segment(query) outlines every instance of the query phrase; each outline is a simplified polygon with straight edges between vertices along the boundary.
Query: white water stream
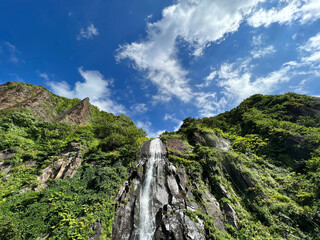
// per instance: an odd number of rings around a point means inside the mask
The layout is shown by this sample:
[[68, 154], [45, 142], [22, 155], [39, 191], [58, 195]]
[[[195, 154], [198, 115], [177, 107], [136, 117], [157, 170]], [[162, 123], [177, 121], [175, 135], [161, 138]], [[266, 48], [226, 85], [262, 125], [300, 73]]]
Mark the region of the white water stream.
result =
[[155, 213], [152, 212], [152, 191], [151, 187], [154, 181], [153, 177], [154, 167], [157, 161], [161, 160], [162, 154], [162, 144], [160, 139], [155, 139], [150, 142], [150, 157], [146, 164], [146, 174], [142, 189], [140, 196], [140, 215], [139, 232], [140, 240], [153, 240], [153, 235], [155, 231]]

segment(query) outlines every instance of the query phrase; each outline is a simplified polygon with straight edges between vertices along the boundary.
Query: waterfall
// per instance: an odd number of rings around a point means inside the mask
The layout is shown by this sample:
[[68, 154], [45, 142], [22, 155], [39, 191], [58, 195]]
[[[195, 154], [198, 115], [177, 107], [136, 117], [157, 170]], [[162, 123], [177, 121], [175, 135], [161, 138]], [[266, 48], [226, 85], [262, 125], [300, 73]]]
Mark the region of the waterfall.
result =
[[140, 195], [140, 208], [139, 237], [140, 240], [153, 240], [153, 235], [155, 231], [155, 213], [152, 212], [152, 192], [153, 192], [151, 188], [154, 182], [153, 176], [154, 174], [154, 167], [156, 163], [162, 158], [162, 143], [160, 139], [155, 139], [150, 142], [150, 156], [146, 164], [146, 173], [145, 178]]

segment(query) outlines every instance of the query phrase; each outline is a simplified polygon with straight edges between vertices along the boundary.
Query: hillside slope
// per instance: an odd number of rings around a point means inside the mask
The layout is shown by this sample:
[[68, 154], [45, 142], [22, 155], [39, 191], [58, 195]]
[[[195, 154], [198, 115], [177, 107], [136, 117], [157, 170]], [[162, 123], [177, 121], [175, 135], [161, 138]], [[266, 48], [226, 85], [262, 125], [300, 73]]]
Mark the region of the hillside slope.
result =
[[[237, 108], [214, 117], [200, 119], [186, 118], [178, 132], [165, 132], [160, 136], [166, 147], [161, 180], [164, 194], [158, 203], [165, 202], [165, 207], [156, 216], [156, 239], [206, 239], [320, 239], [320, 99], [303, 95], [289, 93], [282, 95], [255, 95], [242, 102]], [[135, 205], [141, 183], [143, 182], [149, 143], [143, 130], [137, 128], [129, 118], [123, 115], [117, 116], [101, 111], [90, 103], [89, 99], [69, 99], [57, 96], [42, 87], [18, 82], [10, 82], [0, 86], [0, 239], [111, 239], [123, 239], [123, 234], [136, 226], [133, 221], [125, 217], [135, 209], [126, 206]]]
[[117, 116], [101, 111], [89, 103], [89, 99], [69, 99], [57, 96], [40, 86], [15, 82], [10, 82], [0, 86], [0, 235], [0, 239], [6, 240], [11, 239], [99, 239], [100, 235], [104, 238], [111, 235], [114, 212], [113, 200], [119, 188], [127, 177], [129, 168], [134, 165], [140, 152], [140, 145], [146, 138], [146, 134], [142, 129], [138, 129], [130, 119], [123, 115]]
[[222, 239], [319, 239], [320, 229], [320, 99], [291, 93], [283, 95], [255, 95], [242, 102], [237, 108], [214, 117], [200, 119], [186, 118], [178, 132], [166, 132], [160, 136], [167, 145], [169, 161], [187, 172], [190, 183], [194, 190], [194, 199], [198, 204], [207, 205], [202, 196], [204, 189], [209, 188], [211, 192], [218, 200], [224, 215], [227, 233], [219, 233], [216, 229], [214, 216], [207, 215], [200, 211], [190, 212], [191, 216], [198, 217], [204, 221], [207, 238]]

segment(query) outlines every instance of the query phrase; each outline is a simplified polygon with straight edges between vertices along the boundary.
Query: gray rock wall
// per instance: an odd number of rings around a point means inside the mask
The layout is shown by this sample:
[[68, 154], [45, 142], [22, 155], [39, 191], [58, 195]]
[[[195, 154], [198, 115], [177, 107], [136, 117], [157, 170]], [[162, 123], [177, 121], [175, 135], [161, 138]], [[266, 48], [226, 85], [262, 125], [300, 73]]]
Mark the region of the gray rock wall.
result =
[[[185, 240], [210, 239], [209, 234], [205, 229], [203, 221], [197, 217], [190, 217], [191, 212], [199, 211], [207, 215], [211, 215], [214, 220], [215, 227], [221, 231], [225, 231], [224, 220], [219, 203], [206, 187], [192, 186], [188, 183], [188, 177], [183, 168], [177, 168], [168, 162], [167, 158], [163, 157], [160, 161], [157, 161], [153, 174], [155, 179], [152, 186], [152, 210], [155, 215], [156, 228], [154, 235], [154, 239], [168, 239]], [[148, 142], [145, 142], [141, 149], [141, 156], [136, 170], [132, 172], [129, 178], [120, 189], [115, 199], [116, 211], [113, 226], [112, 240], [130, 240], [139, 239], [139, 219], [140, 193], [144, 178], [146, 162], [148, 161]], [[197, 190], [201, 192], [202, 204], [196, 201], [192, 191]]]

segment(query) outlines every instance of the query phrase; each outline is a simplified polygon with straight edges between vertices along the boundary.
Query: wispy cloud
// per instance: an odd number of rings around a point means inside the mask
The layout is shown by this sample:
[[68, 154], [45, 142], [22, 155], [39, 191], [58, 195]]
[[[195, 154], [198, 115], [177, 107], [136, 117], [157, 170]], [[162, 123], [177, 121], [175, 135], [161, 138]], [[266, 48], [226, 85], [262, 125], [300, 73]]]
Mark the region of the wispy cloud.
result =
[[216, 76], [217, 74], [217, 72], [213, 69], [215, 68], [211, 68], [212, 71], [210, 72], [208, 76], [204, 78], [204, 82], [200, 84], [198, 84], [195, 86], [201, 88], [205, 87], [209, 87], [212, 83], [212, 82]]
[[[303, 54], [302, 61], [305, 62], [313, 64], [311, 63], [319, 63], [320, 61], [320, 33], [318, 33], [318, 34], [310, 38], [305, 45], [300, 46], [299, 49], [302, 53]], [[320, 65], [316, 66], [319, 67], [319, 66]]]
[[98, 107], [102, 110], [116, 114], [126, 113], [127, 112], [124, 106], [116, 102], [111, 99], [111, 92], [109, 88], [109, 82], [99, 71], [91, 70], [84, 70], [82, 66], [78, 70], [84, 81], [84, 82], [77, 81], [74, 87], [71, 87], [66, 81], [58, 82], [49, 81], [48, 84], [56, 94], [70, 98], [77, 98], [82, 99], [88, 97], [90, 98], [90, 102]]
[[167, 120], [171, 121], [177, 125], [174, 127], [174, 131], [180, 130], [179, 129], [183, 123], [183, 121], [176, 118], [175, 115], [171, 114], [165, 114], [164, 119], [164, 120], [169, 121]]
[[262, 45], [263, 41], [262, 38], [262, 34], [255, 36], [253, 36], [251, 43], [252, 46], [258, 46]]
[[[222, 88], [223, 97], [215, 98], [214, 94], [210, 97], [212, 104], [207, 106], [202, 110], [205, 112], [212, 113], [215, 109], [213, 106], [218, 102], [222, 100], [222, 108], [224, 103], [228, 103], [234, 105], [239, 103], [244, 99], [254, 94], [260, 93], [265, 94], [271, 93], [280, 88], [281, 84], [290, 82], [290, 80], [298, 76], [303, 76], [302, 80], [300, 80], [298, 84], [291, 84], [287, 85], [288, 88], [301, 93], [306, 93], [307, 81], [320, 76], [320, 32], [316, 35], [311, 37], [303, 44], [297, 48], [301, 56], [295, 61], [289, 61], [283, 64], [280, 68], [269, 73], [264, 76], [257, 76], [253, 74], [253, 72], [255, 65], [251, 63], [254, 61], [254, 55], [245, 59], [239, 59], [231, 64], [227, 62], [220, 65], [218, 69], [213, 71], [215, 76], [215, 80], [218, 86]], [[206, 95], [201, 95], [200, 98], [199, 103], [208, 104], [209, 101], [207, 100]], [[260, 46], [263, 43], [259, 43]]]
[[9, 42], [4, 42], [0, 48], [0, 54], [2, 54], [6, 55], [5, 58], [7, 58], [8, 61], [16, 64], [20, 62], [23, 63], [24, 63], [24, 59], [23, 61], [21, 52], [11, 43]]
[[132, 105], [130, 109], [133, 111], [133, 114], [138, 113], [145, 113], [148, 109], [146, 105], [147, 104], [141, 103], [136, 103], [138, 104], [134, 104], [133, 107]]
[[253, 58], [261, 58], [274, 53], [277, 51], [273, 45], [265, 46], [264, 40], [262, 34], [261, 34], [257, 36], [253, 36], [251, 43], [251, 45], [253, 48], [250, 52]]
[[252, 57], [255, 58], [261, 58], [271, 54], [275, 53], [276, 51], [274, 47], [274, 46], [271, 45], [266, 47], [261, 47], [253, 49], [251, 52]]
[[139, 128], [141, 128], [146, 131], [149, 138], [153, 138], [157, 137], [165, 131], [166, 130], [162, 130], [156, 131], [152, 128], [152, 123], [148, 121], [143, 122], [141, 121], [137, 121], [136, 126]]
[[37, 71], [39, 77], [47, 81], [51, 80], [50, 79], [48, 74], [44, 72], [41, 72]]
[[254, 27], [258, 27], [262, 26], [267, 27], [274, 23], [285, 24], [289, 24], [294, 21], [298, 21], [302, 24], [315, 21], [320, 18], [320, 0], [308, 0], [310, 1], [302, 0], [283, 0], [279, 2], [278, 7], [272, 7], [271, 9], [267, 9], [261, 8], [253, 13], [251, 17], [247, 20], [249, 25]]
[[81, 27], [80, 32], [77, 36], [77, 40], [87, 39], [91, 39], [94, 38], [94, 37], [99, 35], [98, 29], [93, 25], [95, 24], [91, 24], [86, 28], [82, 28]]
[[196, 100], [196, 106], [198, 107], [200, 116], [203, 117], [207, 117], [215, 115], [220, 112], [224, 110], [228, 102], [226, 98], [224, 97], [218, 98], [217, 93], [215, 92], [199, 92], [201, 93], [197, 93]]
[[236, 63], [230, 64], [225, 63], [221, 67], [219, 73], [219, 86], [223, 87], [227, 96], [232, 99], [235, 99], [237, 103], [250, 96], [257, 93], [269, 93], [273, 90], [275, 90], [279, 83], [285, 82], [289, 81], [288, 73], [291, 68], [291, 65], [284, 65], [278, 70], [274, 71], [270, 73], [266, 76], [260, 77], [254, 77], [251, 72], [250, 66], [246, 64], [242, 64], [238, 65]]

